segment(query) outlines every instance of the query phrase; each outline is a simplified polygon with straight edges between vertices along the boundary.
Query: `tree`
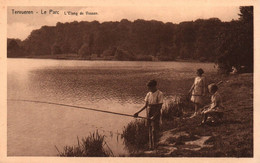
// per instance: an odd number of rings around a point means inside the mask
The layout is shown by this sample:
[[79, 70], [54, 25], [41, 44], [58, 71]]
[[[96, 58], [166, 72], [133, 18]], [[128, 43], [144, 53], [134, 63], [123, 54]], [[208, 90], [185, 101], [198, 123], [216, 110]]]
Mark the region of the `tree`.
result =
[[25, 52], [23, 48], [19, 46], [18, 42], [22, 41], [18, 39], [8, 39], [7, 50], [7, 57], [20, 57], [25, 55]]
[[[232, 65], [241, 66], [246, 66], [248, 70], [252, 70], [253, 54], [253, 7], [240, 7], [240, 19], [235, 21], [227, 22], [221, 22], [218, 18], [200, 19], [193, 21], [181, 22], [180, 24], [166, 23], [154, 20], [148, 21], [139, 19], [132, 22], [124, 19], [119, 22], [106, 22], [100, 23], [97, 21], [89, 22], [85, 21], [77, 22], [78, 21], [63, 23], [58, 22], [55, 27], [50, 27], [44, 26], [38, 30], [34, 30], [26, 40], [22, 42], [17, 42], [20, 47], [25, 49], [30, 53], [36, 55], [47, 55], [51, 53], [59, 54], [62, 53], [76, 53], [84, 58], [88, 58], [92, 54], [106, 56], [107, 59], [112, 59], [115, 57], [119, 60], [158, 60], [174, 60], [175, 58], [192, 59], [204, 61], [211, 61], [222, 62], [226, 64], [225, 68], [229, 69]], [[226, 59], [225, 63], [222, 58]]]
[[253, 6], [241, 6], [240, 9], [240, 13], [238, 15], [240, 16], [239, 20], [244, 23], [248, 24], [252, 24], [253, 20]]
[[211, 18], [206, 20], [202, 20], [200, 19], [195, 21], [196, 35], [196, 40], [194, 43], [194, 51], [193, 58], [200, 59], [198, 60], [203, 61], [207, 60], [210, 61], [214, 61], [217, 55], [213, 49], [216, 49], [216, 40], [218, 33], [219, 30], [222, 24], [222, 22], [217, 18]]
[[133, 54], [132, 54], [129, 52], [123, 49], [120, 49], [118, 47], [115, 53], [115, 58], [116, 60], [125, 61], [130, 60], [134, 60], [134, 58]]
[[62, 53], [61, 50], [60, 46], [56, 44], [55, 43], [52, 47], [51, 54], [61, 54]]
[[83, 44], [79, 50], [78, 55], [79, 53], [79, 56], [85, 59], [89, 59], [91, 55], [90, 49], [88, 44]]
[[171, 61], [175, 60], [175, 58], [173, 54], [172, 55], [172, 50], [174, 50], [170, 47], [167, 47], [163, 45], [162, 45], [160, 49], [160, 50], [157, 55], [159, 60], [164, 61]]
[[238, 71], [242, 68], [240, 67], [245, 67], [243, 71], [246, 72], [253, 72], [253, 7], [240, 7], [240, 17], [239, 21], [233, 21], [228, 24], [226, 24], [226, 28], [219, 33], [218, 38], [218, 48], [216, 49], [219, 56], [217, 60], [216, 61], [219, 66], [221, 70], [221, 72], [227, 72], [231, 71], [231, 67], [234, 66]]
[[69, 43], [65, 42], [60, 46], [61, 53], [66, 54], [70, 53], [70, 47]]
[[56, 35], [55, 31], [55, 27], [42, 26], [41, 28], [37, 30], [33, 30], [26, 40], [24, 40], [22, 44], [23, 44], [24, 48], [33, 55], [47, 55], [51, 54], [52, 47], [55, 41]]

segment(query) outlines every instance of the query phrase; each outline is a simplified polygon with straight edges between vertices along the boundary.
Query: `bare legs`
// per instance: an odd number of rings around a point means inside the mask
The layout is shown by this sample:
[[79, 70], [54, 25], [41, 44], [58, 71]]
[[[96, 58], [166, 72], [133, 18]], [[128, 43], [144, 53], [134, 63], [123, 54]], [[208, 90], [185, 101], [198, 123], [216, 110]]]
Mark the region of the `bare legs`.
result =
[[196, 104], [195, 102], [195, 115], [199, 114], [198, 113], [199, 108], [199, 104]]
[[202, 115], [203, 121], [202, 119], [202, 123], [205, 123], [208, 117], [208, 113], [203, 113]]
[[156, 148], [156, 143], [158, 139], [159, 125], [160, 116], [157, 116], [154, 120], [150, 121], [149, 128], [149, 148], [152, 149]]
[[198, 116], [199, 110], [200, 105], [198, 103], [194, 103], [195, 112], [194, 113], [190, 118], [192, 118], [196, 116], [197, 114]]

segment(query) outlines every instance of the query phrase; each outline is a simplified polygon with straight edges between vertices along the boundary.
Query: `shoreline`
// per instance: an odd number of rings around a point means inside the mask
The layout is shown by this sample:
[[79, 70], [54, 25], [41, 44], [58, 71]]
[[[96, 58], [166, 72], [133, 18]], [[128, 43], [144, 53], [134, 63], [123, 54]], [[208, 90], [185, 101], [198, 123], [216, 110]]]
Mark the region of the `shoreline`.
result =
[[[171, 121], [168, 121], [161, 126], [162, 130], [160, 133], [161, 137], [160, 137], [157, 150], [151, 151], [142, 151], [135, 153], [131, 153], [131, 156], [136, 157], [253, 157], [254, 153], [253, 148], [253, 73], [249, 73], [245, 74], [240, 74], [231, 76], [221, 77], [223, 81], [219, 91], [222, 96], [223, 103], [225, 107], [224, 114], [224, 119], [221, 123], [202, 125], [204, 126], [199, 125], [202, 119], [200, 115], [194, 118], [189, 118], [189, 114], [192, 114], [190, 108], [184, 117], [176, 118]], [[211, 80], [216, 80], [217, 76], [212, 76]]]
[[63, 60], [80, 61], [116, 61], [125, 62], [129, 62], [133, 61], [134, 62], [178, 62], [182, 63], [180, 62], [187, 63], [193, 63], [210, 64], [214, 64], [214, 62], [210, 62], [206, 61], [207, 62], [203, 62], [196, 60], [192, 60], [178, 59], [170, 61], [160, 60], [146, 60], [148, 61], [142, 60], [122, 60], [106, 59], [90, 59], [74, 58], [64, 58], [60, 57], [62, 58], [56, 57], [58, 58], [41, 57], [31, 57], [27, 56], [29, 57], [7, 57], [7, 59], [40, 59], [57, 60]]

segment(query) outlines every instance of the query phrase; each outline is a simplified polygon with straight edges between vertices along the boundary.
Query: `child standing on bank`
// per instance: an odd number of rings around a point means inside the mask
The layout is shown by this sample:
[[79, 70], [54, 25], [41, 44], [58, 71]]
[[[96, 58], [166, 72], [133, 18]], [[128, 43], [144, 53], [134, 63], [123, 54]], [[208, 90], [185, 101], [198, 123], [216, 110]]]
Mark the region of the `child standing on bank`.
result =
[[205, 77], [201, 75], [204, 73], [203, 69], [199, 68], [201, 69], [198, 69], [196, 73], [197, 75], [197, 77], [196, 77], [192, 86], [189, 92], [190, 95], [191, 93], [191, 100], [194, 104], [195, 110], [194, 114], [189, 118], [192, 118], [197, 115], [198, 115], [199, 111], [198, 109], [200, 108], [203, 103], [203, 96], [205, 96], [206, 92], [206, 84]]
[[147, 121], [146, 125], [149, 129], [149, 148], [152, 149], [153, 149], [157, 146], [155, 145], [158, 138], [159, 126], [161, 110], [163, 102], [163, 93], [157, 89], [157, 84], [156, 80], [150, 80], [147, 85], [149, 91], [146, 96], [145, 99], [145, 106], [140, 110], [133, 115], [136, 117], [137, 117], [139, 113], [146, 109], [147, 117], [148, 118]]

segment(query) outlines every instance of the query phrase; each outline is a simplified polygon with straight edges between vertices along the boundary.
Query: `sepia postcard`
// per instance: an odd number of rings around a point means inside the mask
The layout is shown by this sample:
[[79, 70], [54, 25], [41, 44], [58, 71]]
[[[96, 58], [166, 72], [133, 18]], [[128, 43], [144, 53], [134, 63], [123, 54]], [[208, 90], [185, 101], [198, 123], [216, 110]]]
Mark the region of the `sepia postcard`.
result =
[[220, 162], [259, 162], [259, 112], [257, 108], [259, 104], [259, 74], [259, 1], [174, 0], [124, 1], [114, 0], [84, 1], [80, 0], [68, 1], [22, 1], [13, 0], [0, 2], [1, 45], [0, 66], [0, 162], [84, 162], [88, 161], [101, 162], [173, 162]]

